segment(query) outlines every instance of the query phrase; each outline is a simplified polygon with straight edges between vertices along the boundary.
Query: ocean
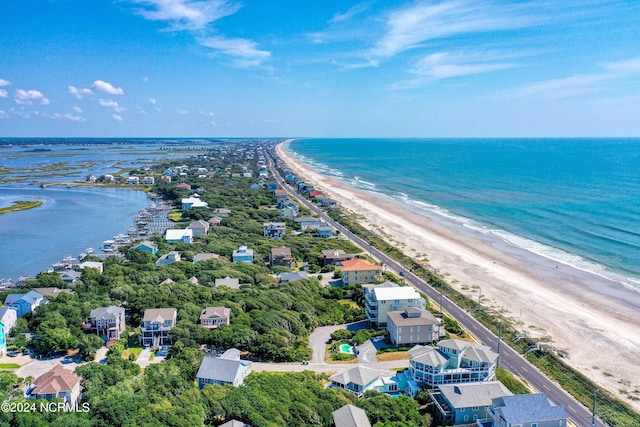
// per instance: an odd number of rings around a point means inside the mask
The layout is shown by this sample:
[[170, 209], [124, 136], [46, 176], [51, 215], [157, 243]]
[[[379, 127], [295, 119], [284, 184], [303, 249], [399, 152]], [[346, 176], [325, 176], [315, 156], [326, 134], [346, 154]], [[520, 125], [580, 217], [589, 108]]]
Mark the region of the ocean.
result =
[[324, 174], [339, 179], [353, 187], [392, 199], [408, 208], [441, 222], [467, 230], [488, 240], [530, 251], [557, 262], [600, 275], [640, 291], [640, 139], [297, 139], [288, 146], [295, 156]]

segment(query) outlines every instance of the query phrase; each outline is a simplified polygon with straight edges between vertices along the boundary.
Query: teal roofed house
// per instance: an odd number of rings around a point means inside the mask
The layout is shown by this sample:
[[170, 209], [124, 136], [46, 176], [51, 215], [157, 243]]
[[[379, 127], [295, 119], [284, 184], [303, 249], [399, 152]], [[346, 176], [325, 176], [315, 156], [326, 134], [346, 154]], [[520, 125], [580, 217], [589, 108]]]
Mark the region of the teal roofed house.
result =
[[150, 253], [154, 255], [156, 255], [158, 251], [158, 245], [153, 242], [146, 240], [145, 240], [140, 243], [132, 247], [132, 249], [137, 249], [145, 251]]

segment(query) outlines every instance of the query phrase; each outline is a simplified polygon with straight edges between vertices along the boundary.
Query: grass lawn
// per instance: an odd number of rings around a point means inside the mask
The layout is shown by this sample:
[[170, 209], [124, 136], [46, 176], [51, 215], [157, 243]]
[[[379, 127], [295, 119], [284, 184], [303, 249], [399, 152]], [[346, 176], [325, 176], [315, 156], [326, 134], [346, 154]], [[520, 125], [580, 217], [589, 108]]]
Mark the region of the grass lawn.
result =
[[17, 369], [21, 367], [21, 365], [13, 363], [1, 363], [0, 365], [0, 369]]
[[122, 358], [127, 359], [129, 358], [130, 354], [134, 354], [135, 356], [135, 361], [138, 358], [143, 348], [139, 347], [131, 347], [129, 348], [124, 350], [122, 354]]
[[172, 211], [166, 216], [170, 219], [177, 222], [182, 220], [182, 215], [181, 211]]
[[338, 302], [343, 305], [349, 306], [356, 309], [359, 308], [359, 305], [354, 301], [350, 299], [342, 299], [338, 301]]
[[376, 360], [380, 362], [385, 361], [404, 360], [408, 360], [409, 356], [407, 352], [405, 351], [399, 351], [395, 352], [389, 352], [381, 354], [376, 355]]

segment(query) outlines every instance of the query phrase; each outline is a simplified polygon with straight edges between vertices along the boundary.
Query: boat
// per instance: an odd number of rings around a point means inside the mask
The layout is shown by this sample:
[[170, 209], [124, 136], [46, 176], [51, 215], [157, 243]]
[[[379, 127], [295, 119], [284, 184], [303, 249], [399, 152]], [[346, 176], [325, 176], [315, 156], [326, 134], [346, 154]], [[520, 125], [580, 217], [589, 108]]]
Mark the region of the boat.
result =
[[115, 240], [105, 240], [102, 245], [102, 251], [105, 252], [113, 252], [117, 251], [117, 246]]
[[94, 253], [95, 253], [95, 249], [91, 247], [90, 247], [85, 250], [86, 255], [87, 254], [90, 255]]

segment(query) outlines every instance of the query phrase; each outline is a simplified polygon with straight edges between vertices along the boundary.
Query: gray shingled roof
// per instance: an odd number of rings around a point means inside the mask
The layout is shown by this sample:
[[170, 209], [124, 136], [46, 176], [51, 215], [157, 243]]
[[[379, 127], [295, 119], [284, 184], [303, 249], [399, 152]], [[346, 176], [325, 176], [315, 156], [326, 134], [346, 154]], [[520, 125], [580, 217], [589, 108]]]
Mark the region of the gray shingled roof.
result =
[[108, 307], [101, 307], [91, 310], [89, 317], [97, 319], [107, 319], [113, 317], [117, 318], [125, 312], [125, 308], [114, 306], [110, 306]]
[[444, 365], [448, 363], [448, 358], [442, 355], [436, 348], [427, 346], [423, 346], [417, 345], [411, 349], [408, 353], [413, 361], [432, 367]]
[[510, 424], [521, 424], [525, 422], [531, 422], [551, 420], [566, 419], [568, 415], [564, 407], [551, 404], [546, 395], [542, 394], [523, 394], [525, 395], [507, 396], [500, 398], [505, 405], [495, 410], [501, 412], [505, 420]]
[[464, 408], [480, 406], [492, 406], [492, 399], [505, 396], [511, 396], [512, 394], [503, 384], [498, 381], [492, 381], [488, 382], [459, 384], [440, 385], [439, 388], [442, 394], [453, 408]]
[[245, 422], [240, 421], [233, 419], [235, 420], [232, 420], [220, 425], [219, 427], [252, 427], [248, 424], [243, 423]]
[[361, 366], [356, 366], [356, 367], [344, 370], [330, 377], [330, 380], [340, 384], [346, 385], [350, 383], [356, 384], [364, 387], [366, 385], [377, 379], [381, 375], [379, 371], [369, 368]]
[[203, 359], [197, 374], [197, 378], [202, 378], [222, 382], [233, 383], [240, 369], [250, 365], [251, 361], [233, 360], [208, 356]]
[[147, 309], [144, 313], [143, 322], [149, 321], [150, 322], [157, 321], [161, 323], [167, 320], [173, 319], [177, 314], [177, 308], [158, 308], [156, 309]]
[[371, 425], [365, 411], [357, 407], [350, 404], [347, 404], [332, 413], [334, 421], [336, 427], [371, 427]]

